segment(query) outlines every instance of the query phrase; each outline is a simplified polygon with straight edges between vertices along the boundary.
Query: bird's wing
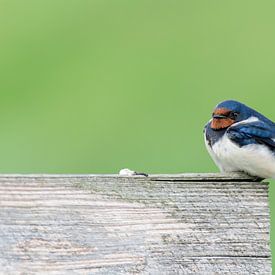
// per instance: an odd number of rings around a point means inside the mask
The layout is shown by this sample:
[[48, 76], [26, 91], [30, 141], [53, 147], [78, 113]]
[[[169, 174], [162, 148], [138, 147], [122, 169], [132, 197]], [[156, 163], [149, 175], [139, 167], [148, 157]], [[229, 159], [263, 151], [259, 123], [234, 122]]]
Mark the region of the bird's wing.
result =
[[263, 144], [267, 146], [273, 151], [275, 152], [275, 126], [268, 125], [268, 124], [262, 121], [253, 121], [255, 122], [245, 123], [238, 123], [228, 128], [227, 133], [228, 137], [233, 141], [238, 144], [238, 145], [243, 146], [251, 144]]

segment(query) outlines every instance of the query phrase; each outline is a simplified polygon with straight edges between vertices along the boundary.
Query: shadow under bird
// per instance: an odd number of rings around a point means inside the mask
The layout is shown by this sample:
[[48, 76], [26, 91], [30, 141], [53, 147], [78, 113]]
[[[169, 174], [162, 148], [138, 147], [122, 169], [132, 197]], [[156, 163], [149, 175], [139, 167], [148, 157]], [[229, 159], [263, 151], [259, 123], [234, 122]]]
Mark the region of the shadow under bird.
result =
[[214, 110], [211, 120], [206, 124], [204, 131], [205, 143], [209, 153], [216, 164], [222, 172], [244, 172], [250, 175], [262, 178], [275, 178], [275, 123], [263, 115], [242, 103], [232, 100], [227, 100], [218, 104]]

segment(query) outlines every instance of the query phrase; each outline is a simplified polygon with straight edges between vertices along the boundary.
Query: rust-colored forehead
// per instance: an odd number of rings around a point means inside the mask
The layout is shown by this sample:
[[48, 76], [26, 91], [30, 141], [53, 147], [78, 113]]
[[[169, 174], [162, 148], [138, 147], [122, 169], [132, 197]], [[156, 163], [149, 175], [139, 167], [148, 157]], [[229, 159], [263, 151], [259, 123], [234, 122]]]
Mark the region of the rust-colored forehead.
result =
[[232, 111], [226, 108], [216, 108], [213, 113], [213, 114], [218, 115], [227, 115]]
[[222, 115], [226, 117], [221, 119], [219, 118], [212, 118], [211, 124], [211, 128], [215, 130], [224, 129], [232, 125], [235, 121], [227, 116], [230, 114], [231, 110], [230, 110], [226, 108], [216, 108], [213, 113], [213, 115]]

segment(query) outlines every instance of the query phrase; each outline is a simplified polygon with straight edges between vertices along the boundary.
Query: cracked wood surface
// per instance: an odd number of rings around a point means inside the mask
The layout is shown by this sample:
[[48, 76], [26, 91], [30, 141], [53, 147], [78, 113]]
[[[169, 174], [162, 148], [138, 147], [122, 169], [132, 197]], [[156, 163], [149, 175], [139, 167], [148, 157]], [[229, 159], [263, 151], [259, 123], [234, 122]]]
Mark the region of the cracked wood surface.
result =
[[271, 274], [271, 255], [269, 243], [270, 224], [268, 198], [268, 183], [259, 182], [255, 179], [241, 174], [180, 174], [176, 175], [151, 175], [147, 177], [120, 177], [116, 175], [0, 175], [0, 274], [7, 274], [262, 274]]

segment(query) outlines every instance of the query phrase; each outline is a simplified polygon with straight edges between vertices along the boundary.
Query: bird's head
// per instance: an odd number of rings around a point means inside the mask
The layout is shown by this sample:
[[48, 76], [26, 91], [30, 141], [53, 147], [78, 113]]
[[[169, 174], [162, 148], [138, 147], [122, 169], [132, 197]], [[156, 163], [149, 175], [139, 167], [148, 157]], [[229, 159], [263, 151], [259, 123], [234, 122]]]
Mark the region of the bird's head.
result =
[[212, 115], [211, 126], [212, 130], [220, 130], [225, 129], [229, 127], [233, 124], [237, 122], [239, 122], [246, 119], [251, 116], [250, 115], [250, 110], [248, 107], [241, 103], [236, 101], [231, 100], [227, 100], [218, 104], [215, 108]]

